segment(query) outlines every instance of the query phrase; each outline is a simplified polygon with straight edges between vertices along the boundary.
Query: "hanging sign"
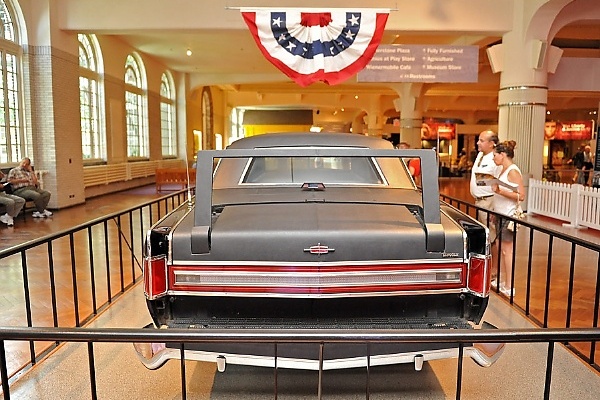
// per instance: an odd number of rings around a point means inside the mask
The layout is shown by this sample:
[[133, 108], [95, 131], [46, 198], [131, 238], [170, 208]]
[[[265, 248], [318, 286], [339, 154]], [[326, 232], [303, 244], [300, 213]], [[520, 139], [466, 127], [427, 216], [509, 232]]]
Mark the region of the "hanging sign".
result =
[[463, 82], [473, 83], [478, 81], [479, 62], [479, 46], [431, 45], [380, 45], [371, 60], [362, 71], [357, 74], [357, 82], [450, 82], [454, 83]]

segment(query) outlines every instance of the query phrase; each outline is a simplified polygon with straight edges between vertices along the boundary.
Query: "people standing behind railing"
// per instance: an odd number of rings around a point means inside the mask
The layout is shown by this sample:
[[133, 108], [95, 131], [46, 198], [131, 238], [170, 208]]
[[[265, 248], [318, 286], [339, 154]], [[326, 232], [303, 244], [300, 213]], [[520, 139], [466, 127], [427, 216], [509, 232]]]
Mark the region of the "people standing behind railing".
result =
[[22, 198], [9, 193], [12, 189], [11, 185], [5, 181], [6, 175], [0, 170], [0, 205], [4, 206], [5, 210], [5, 214], [0, 215], [0, 221], [8, 226], [14, 226], [14, 219], [19, 213], [25, 204], [25, 200]]
[[11, 169], [8, 175], [8, 180], [11, 184], [13, 188], [13, 194], [23, 198], [26, 200], [32, 200], [36, 207], [36, 211], [31, 215], [35, 218], [51, 217], [54, 214], [46, 209], [50, 199], [51, 193], [38, 187], [38, 181], [31, 165], [31, 162], [29, 158], [25, 157], [21, 161], [19, 166]]
[[467, 153], [465, 148], [463, 148], [459, 154], [459, 159], [457, 167], [458, 171], [461, 175], [466, 176], [463, 174], [467, 173], [471, 166], [468, 158]]
[[584, 176], [583, 172], [584, 162], [584, 151], [585, 145], [581, 145], [576, 153], [571, 158], [567, 163], [569, 164], [573, 164], [576, 169], [575, 175], [573, 177], [573, 183], [584, 184]]
[[[516, 142], [511, 140], [500, 143], [495, 147], [493, 155], [495, 164], [501, 167], [501, 171], [498, 177], [499, 184], [495, 184], [491, 186], [494, 194], [494, 211], [514, 218], [521, 211], [520, 203], [525, 200], [525, 191], [521, 171], [513, 162], [514, 152]], [[501, 238], [500, 271], [500, 276], [495, 283], [500, 285], [500, 291], [507, 296], [515, 296], [515, 291], [513, 287], [511, 291], [512, 273], [512, 261], [514, 253], [513, 244], [513, 237], [516, 233], [517, 229], [517, 224], [507, 219], [498, 217], [498, 221], [502, 221], [501, 225], [498, 223], [497, 230]]]
[[[416, 185], [420, 187], [421, 177], [421, 173], [420, 158], [413, 158], [408, 161], [407, 166], [412, 177]], [[406, 142], [402, 142], [398, 144], [398, 149], [411, 149], [410, 144]]]
[[[496, 133], [490, 130], [486, 130], [480, 133], [477, 143], [479, 153], [477, 155], [471, 169], [470, 192], [475, 199], [475, 206], [493, 211], [493, 193], [490, 186], [478, 185], [482, 180], [497, 178], [501, 168], [494, 163], [494, 157], [493, 152], [494, 148], [498, 142], [498, 137]], [[478, 212], [478, 220], [487, 226], [487, 213], [483, 212]], [[491, 223], [489, 227], [490, 233], [490, 242], [494, 241], [496, 237], [496, 229]]]
[[582, 170], [583, 178], [583, 184], [587, 186], [590, 184], [589, 180], [590, 176], [590, 172], [594, 170], [594, 156], [591, 152], [591, 145], [585, 145], [583, 153], [583, 166]]

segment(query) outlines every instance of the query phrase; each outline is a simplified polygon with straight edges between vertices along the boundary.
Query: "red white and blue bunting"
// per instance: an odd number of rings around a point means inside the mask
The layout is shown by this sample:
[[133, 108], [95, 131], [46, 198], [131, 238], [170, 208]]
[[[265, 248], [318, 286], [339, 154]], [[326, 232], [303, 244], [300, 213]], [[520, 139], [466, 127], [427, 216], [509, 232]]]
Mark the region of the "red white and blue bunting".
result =
[[316, 81], [321, 81], [333, 85], [343, 82], [363, 69], [372, 58], [380, 42], [390, 10], [374, 9], [342, 10], [284, 9], [275, 11], [241, 8], [242, 15], [261, 51], [270, 62], [301, 86], [307, 86]]

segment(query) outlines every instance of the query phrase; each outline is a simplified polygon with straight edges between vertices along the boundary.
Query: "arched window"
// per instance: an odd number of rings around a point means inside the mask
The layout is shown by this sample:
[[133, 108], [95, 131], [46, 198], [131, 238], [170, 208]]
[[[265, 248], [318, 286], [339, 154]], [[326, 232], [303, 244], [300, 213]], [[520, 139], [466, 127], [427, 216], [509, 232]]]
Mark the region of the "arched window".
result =
[[103, 101], [101, 80], [102, 74], [102, 60], [99, 46], [95, 35], [78, 34], [79, 46], [79, 79], [80, 101], [81, 128], [82, 142], [82, 155], [84, 162], [106, 160], [105, 143], [105, 132], [102, 121], [103, 109]]
[[214, 149], [213, 118], [213, 114], [212, 99], [211, 92], [209, 87], [204, 87], [202, 93], [201, 105], [202, 109], [202, 126], [204, 134], [203, 147], [205, 149]]
[[127, 152], [128, 158], [148, 158], [149, 152], [147, 118], [147, 113], [145, 85], [146, 79], [142, 61], [137, 54], [134, 53], [127, 56], [125, 67], [125, 104], [126, 118], [127, 140]]
[[161, 114], [161, 132], [162, 154], [163, 158], [170, 157], [175, 157], [177, 154], [177, 144], [175, 126], [175, 94], [173, 80], [171, 74], [168, 72], [164, 72], [161, 78], [160, 100]]
[[22, 54], [17, 28], [15, 24], [14, 13], [6, 1], [0, 0], [0, 22], [1, 26], [0, 39], [0, 124], [0, 163], [16, 163], [25, 155], [25, 135], [23, 123], [23, 100], [21, 64]]

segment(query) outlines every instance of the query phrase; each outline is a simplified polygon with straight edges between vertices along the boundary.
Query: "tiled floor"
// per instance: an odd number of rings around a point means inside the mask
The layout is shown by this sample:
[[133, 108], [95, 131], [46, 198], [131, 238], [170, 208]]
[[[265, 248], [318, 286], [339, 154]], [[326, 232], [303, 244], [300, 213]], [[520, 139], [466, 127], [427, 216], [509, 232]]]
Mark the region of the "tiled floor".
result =
[[[499, 362], [488, 368], [483, 368], [465, 359], [461, 392], [461, 399], [543, 399], [547, 344], [508, 344]], [[170, 361], [160, 369], [153, 371], [145, 369], [137, 359], [131, 344], [102, 343], [94, 346], [98, 398], [107, 400], [136, 399], [181, 399], [180, 367], [178, 361]], [[11, 387], [11, 399], [83, 400], [91, 398], [86, 344], [72, 343], [61, 347], [49, 358], [32, 369]], [[440, 399], [455, 398], [456, 382], [456, 359], [427, 362], [421, 372], [415, 372], [412, 365], [404, 365], [372, 368], [370, 372], [370, 399]], [[188, 399], [274, 399], [273, 369], [229, 365], [223, 374], [217, 373], [215, 364], [200, 362], [186, 362], [186, 394]], [[555, 349], [550, 399], [566, 399], [595, 400], [600, 392], [600, 376], [558, 344]], [[149, 322], [140, 285], [127, 293], [90, 325], [93, 327], [140, 327]], [[338, 371], [325, 371], [323, 378], [323, 399], [365, 399], [366, 372], [363, 368]], [[317, 399], [317, 371], [278, 370], [278, 399]], [[531, 324], [494, 293], [484, 319], [500, 328], [532, 328]]]

